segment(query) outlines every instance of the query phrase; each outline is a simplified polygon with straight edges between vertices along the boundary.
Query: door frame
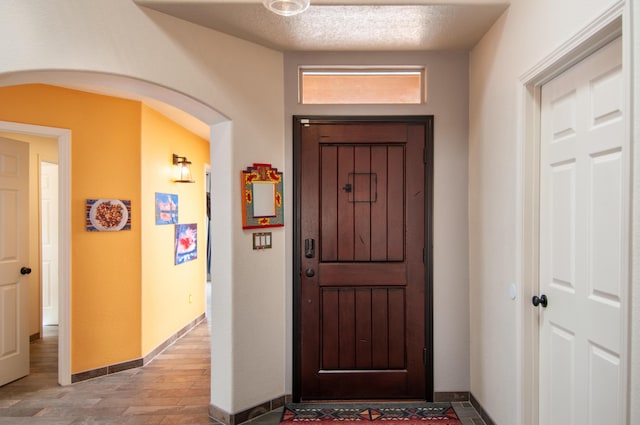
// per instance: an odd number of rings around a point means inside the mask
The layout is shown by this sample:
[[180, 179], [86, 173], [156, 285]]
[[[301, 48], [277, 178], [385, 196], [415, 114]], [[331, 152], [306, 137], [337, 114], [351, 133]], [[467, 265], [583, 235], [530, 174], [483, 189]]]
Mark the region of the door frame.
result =
[[[66, 129], [4, 121], [0, 121], [0, 132], [23, 134], [54, 138], [58, 140], [59, 190], [58, 194], [59, 208], [58, 228], [59, 232], [59, 267], [58, 271], [59, 299], [58, 352], [58, 384], [63, 385], [71, 384], [71, 332], [70, 293], [71, 271], [71, 131]], [[41, 311], [41, 302], [39, 307]]]
[[[522, 283], [519, 293], [518, 338], [520, 373], [520, 422], [524, 425], [539, 425], [539, 333], [538, 310], [531, 307], [530, 301], [532, 296], [538, 294], [539, 268], [539, 232], [540, 190], [539, 173], [540, 161], [541, 89], [543, 85], [618, 37], [623, 37], [623, 58], [626, 92], [631, 93], [632, 82], [630, 71], [630, 35], [622, 21], [629, 15], [626, 1], [620, 1], [612, 6], [520, 77], [522, 114], [522, 124], [517, 151], [519, 165], [516, 220], [517, 230], [517, 274]], [[631, 140], [632, 119], [628, 119], [628, 126], [625, 136]], [[630, 323], [624, 323], [623, 334], [629, 335]], [[626, 101], [627, 111], [632, 111], [630, 96]], [[627, 353], [630, 349], [631, 342], [629, 336], [625, 342]], [[630, 313], [631, 301], [627, 296], [626, 312]], [[625, 288], [626, 296], [630, 293], [629, 288]], [[626, 402], [628, 411], [629, 391]]]
[[434, 369], [433, 302], [433, 187], [434, 165], [434, 115], [414, 116], [334, 116], [294, 115], [292, 120], [293, 134], [293, 202], [293, 267], [292, 271], [293, 281], [292, 302], [293, 332], [292, 351], [292, 397], [294, 402], [299, 402], [301, 394], [301, 311], [300, 307], [301, 295], [300, 286], [302, 281], [300, 252], [301, 218], [301, 129], [305, 122], [322, 123], [420, 123], [425, 124], [425, 135], [426, 139], [425, 154], [425, 251], [424, 255], [425, 271], [425, 343], [426, 347], [425, 358], [425, 401], [433, 401], [434, 393]]
[[[37, 162], [39, 168], [38, 172], [39, 180], [38, 184], [39, 190], [38, 198], [39, 218], [39, 228], [38, 232], [39, 238], [39, 258], [40, 264], [39, 291], [40, 289], [39, 299], [40, 303], [39, 307], [39, 323], [40, 335], [44, 336], [44, 321], [43, 276], [42, 272], [43, 268], [42, 264], [43, 260], [43, 240], [42, 236], [43, 220], [42, 221], [43, 212], [42, 203], [43, 205], [42, 185], [43, 163], [55, 165], [57, 173], [59, 174], [60, 168], [58, 162], [52, 162], [39, 157]], [[58, 297], [59, 295], [59, 280], [55, 286]], [[59, 177], [56, 182], [56, 191], [59, 191]], [[56, 227], [55, 231], [59, 236], [58, 222], [55, 223]], [[56, 255], [59, 255], [59, 242], [56, 247], [57, 252]], [[55, 213], [59, 215], [60, 209], [58, 205]], [[56, 265], [57, 267], [59, 262], [56, 258]], [[55, 308], [59, 308], [59, 302], [57, 307]]]

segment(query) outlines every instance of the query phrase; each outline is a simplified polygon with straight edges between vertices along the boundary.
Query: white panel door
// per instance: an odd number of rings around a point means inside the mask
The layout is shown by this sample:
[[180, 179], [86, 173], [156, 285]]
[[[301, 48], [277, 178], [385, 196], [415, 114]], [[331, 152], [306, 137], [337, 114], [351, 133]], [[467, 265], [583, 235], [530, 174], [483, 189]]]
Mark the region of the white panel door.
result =
[[629, 279], [628, 273], [630, 158], [629, 143], [625, 136], [625, 100], [621, 55], [621, 40], [617, 39], [542, 87], [540, 219], [540, 293], [547, 296], [548, 306], [540, 306], [540, 329], [539, 424], [544, 425], [626, 425], [626, 366], [628, 352], [626, 332]]
[[42, 325], [58, 325], [58, 319], [58, 165], [54, 163], [41, 162], [41, 242], [42, 264], [41, 271], [42, 293]]
[[28, 144], [7, 139], [0, 138], [0, 386], [29, 374], [28, 288], [28, 277], [21, 273], [21, 268], [28, 267], [28, 185], [29, 181], [28, 164]]

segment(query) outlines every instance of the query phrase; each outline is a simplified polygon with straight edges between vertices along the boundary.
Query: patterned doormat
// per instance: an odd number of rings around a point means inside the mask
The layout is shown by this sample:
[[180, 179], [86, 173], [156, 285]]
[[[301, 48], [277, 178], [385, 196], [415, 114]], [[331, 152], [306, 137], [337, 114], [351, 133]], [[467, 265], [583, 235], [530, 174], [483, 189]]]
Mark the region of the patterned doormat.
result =
[[371, 403], [367, 404], [359, 403], [324, 404], [308, 403], [293, 403], [285, 405], [280, 422], [281, 425], [293, 425], [307, 423], [311, 425], [365, 424], [372, 423], [391, 425], [436, 425], [462, 425], [450, 403]]

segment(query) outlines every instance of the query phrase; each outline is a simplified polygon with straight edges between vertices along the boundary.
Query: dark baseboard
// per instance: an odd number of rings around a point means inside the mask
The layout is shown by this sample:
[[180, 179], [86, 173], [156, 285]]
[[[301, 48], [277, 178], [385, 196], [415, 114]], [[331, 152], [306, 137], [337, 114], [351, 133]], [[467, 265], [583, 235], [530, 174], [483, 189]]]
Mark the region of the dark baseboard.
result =
[[35, 341], [40, 339], [41, 338], [40, 333], [41, 332], [37, 332], [37, 333], [30, 335], [30, 343], [34, 342]]
[[474, 397], [472, 393], [470, 393], [470, 401], [473, 406], [478, 413], [487, 425], [496, 425], [496, 424], [491, 418], [475, 397]]
[[470, 392], [466, 391], [457, 391], [455, 392], [434, 392], [434, 402], [456, 402], [469, 401]]
[[237, 425], [243, 423], [281, 407], [286, 403], [290, 403], [292, 399], [291, 395], [284, 395], [250, 408], [235, 414], [231, 414], [213, 405], [209, 405], [209, 417], [215, 421], [225, 425]]
[[203, 320], [205, 319], [205, 313], [202, 314], [179, 330], [173, 335], [168, 338], [149, 353], [143, 358], [143, 363], [147, 364], [163, 351], [187, 333], [197, 325]]
[[148, 363], [159, 354], [205, 319], [205, 314], [203, 313], [178, 331], [163, 342], [157, 347], [144, 357], [110, 365], [73, 374], [70, 382], [75, 383], [119, 372], [130, 369], [141, 367]]

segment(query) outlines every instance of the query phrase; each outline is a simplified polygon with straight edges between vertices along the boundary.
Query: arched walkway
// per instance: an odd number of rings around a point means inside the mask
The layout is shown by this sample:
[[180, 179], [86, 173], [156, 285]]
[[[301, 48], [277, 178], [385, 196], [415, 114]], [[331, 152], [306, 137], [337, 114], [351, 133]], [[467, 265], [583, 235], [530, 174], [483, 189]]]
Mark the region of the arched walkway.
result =
[[[184, 127], [213, 144], [213, 134], [217, 145], [226, 146], [231, 143], [230, 132], [226, 130], [230, 121], [217, 110], [191, 97], [166, 87], [141, 80], [119, 75], [91, 72], [69, 71], [26, 71], [0, 75], [0, 86], [9, 86], [25, 84], [45, 84], [140, 101], [155, 109]], [[0, 121], [0, 132], [26, 134], [54, 138], [58, 140], [60, 216], [61, 227], [60, 232], [59, 282], [60, 302], [58, 359], [58, 384], [65, 385], [71, 383], [71, 340], [70, 336], [71, 322], [70, 314], [71, 302], [71, 228], [71, 130], [37, 125]], [[217, 170], [218, 176], [224, 170]]]

